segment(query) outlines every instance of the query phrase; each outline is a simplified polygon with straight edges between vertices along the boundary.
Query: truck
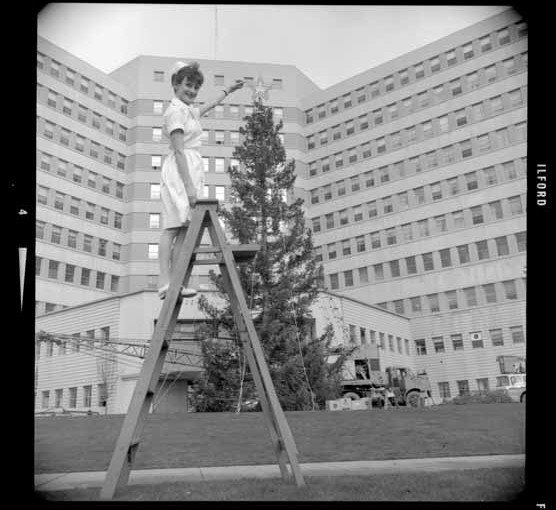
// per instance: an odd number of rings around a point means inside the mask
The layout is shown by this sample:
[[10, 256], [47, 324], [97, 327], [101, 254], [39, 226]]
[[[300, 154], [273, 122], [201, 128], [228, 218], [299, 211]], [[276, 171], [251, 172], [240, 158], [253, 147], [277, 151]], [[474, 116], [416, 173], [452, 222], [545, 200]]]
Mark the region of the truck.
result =
[[505, 391], [512, 399], [517, 402], [526, 403], [526, 358], [512, 355], [501, 355], [496, 358], [499, 365], [501, 375], [498, 379], [497, 389]]
[[431, 385], [426, 372], [414, 373], [410, 368], [401, 366], [390, 366], [381, 371], [378, 358], [353, 359], [353, 366], [354, 370], [350, 373], [349, 366], [345, 373], [350, 376], [354, 372], [353, 377], [346, 378], [342, 381], [343, 397], [355, 400], [365, 397], [369, 397], [376, 401], [384, 403], [386, 389], [390, 389], [394, 394], [395, 403], [399, 405], [419, 407], [421, 397], [431, 398]]

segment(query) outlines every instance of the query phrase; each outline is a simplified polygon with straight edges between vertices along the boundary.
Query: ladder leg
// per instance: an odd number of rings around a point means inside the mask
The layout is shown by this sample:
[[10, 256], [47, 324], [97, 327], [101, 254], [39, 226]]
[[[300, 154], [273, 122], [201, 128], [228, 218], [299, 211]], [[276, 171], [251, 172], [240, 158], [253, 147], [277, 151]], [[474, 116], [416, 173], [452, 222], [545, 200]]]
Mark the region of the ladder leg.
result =
[[218, 218], [214, 210], [208, 211], [212, 221], [212, 226], [209, 230], [210, 234], [215, 236], [212, 242], [222, 250], [223, 262], [228, 271], [231, 292], [230, 297], [232, 303], [236, 303], [238, 315], [246, 329], [263, 384], [266, 390], [272, 414], [284, 443], [296, 485], [301, 486], [305, 485], [299, 466], [297, 458], [297, 449], [290, 429], [277, 397], [274, 386], [270, 377], [264, 356], [244, 295], [232, 252], [226, 241], [224, 234], [218, 222]]
[[194, 211], [192, 223], [185, 236], [185, 230], [178, 235], [178, 244], [174, 247], [179, 249], [179, 262], [172, 270], [170, 286], [167, 293], [151, 340], [149, 349], [144, 362], [112, 457], [100, 495], [101, 500], [112, 499], [117, 489], [121, 487], [127, 483], [139, 443], [142, 429], [150, 408], [179, 312], [182, 300], [180, 292], [183, 280], [188, 279], [192, 269], [193, 251], [200, 242], [201, 233], [201, 225], [203, 216], [200, 211]]
[[[238, 326], [240, 337], [246, 353], [249, 365], [261, 403], [262, 410], [270, 435], [272, 444], [279, 463], [282, 478], [286, 481], [290, 479], [290, 474], [287, 467], [287, 455], [284, 449], [284, 442], [271, 411], [266, 390], [260, 376], [259, 370], [255, 360], [246, 330], [242, 327], [242, 321], [238, 313], [235, 303], [232, 306], [235, 321]], [[224, 283], [229, 295], [232, 296], [231, 286], [228, 273], [226, 267], [222, 264], [220, 267]]]

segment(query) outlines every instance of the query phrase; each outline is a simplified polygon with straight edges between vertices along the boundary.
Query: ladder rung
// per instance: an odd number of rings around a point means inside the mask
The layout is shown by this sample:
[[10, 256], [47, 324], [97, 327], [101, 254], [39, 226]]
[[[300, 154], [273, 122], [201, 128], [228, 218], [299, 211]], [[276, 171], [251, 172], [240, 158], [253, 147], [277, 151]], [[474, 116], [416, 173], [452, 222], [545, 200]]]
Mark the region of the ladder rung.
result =
[[[260, 245], [256, 244], [245, 244], [243, 245], [230, 245], [234, 258], [237, 262], [241, 262], [251, 260], [260, 249]], [[221, 253], [221, 249], [213, 246], [207, 246], [203, 247], [199, 247], [193, 251], [196, 254], [216, 254]]]
[[218, 258], [208, 259], [196, 260], [192, 263], [195, 265], [217, 265], [224, 262], [222, 257], [216, 257]]

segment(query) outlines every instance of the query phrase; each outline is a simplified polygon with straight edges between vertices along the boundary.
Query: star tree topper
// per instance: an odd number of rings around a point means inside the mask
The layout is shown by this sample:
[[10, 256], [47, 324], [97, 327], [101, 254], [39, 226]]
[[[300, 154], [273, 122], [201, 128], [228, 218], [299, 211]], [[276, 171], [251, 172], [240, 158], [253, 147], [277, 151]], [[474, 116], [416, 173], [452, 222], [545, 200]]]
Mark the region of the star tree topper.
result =
[[272, 88], [272, 84], [268, 85], [264, 83], [263, 79], [259, 76], [255, 84], [254, 83], [247, 86], [253, 90], [252, 98], [255, 102], [257, 99], [266, 100], [268, 99], [268, 91]]

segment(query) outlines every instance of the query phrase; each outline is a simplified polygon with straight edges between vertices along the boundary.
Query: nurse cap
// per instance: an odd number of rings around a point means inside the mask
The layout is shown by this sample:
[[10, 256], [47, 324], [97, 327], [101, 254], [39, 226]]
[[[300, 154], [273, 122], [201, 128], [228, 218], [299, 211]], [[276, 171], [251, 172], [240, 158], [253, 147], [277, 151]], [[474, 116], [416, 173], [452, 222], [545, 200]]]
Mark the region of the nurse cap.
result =
[[190, 65], [189, 63], [178, 61], [172, 67], [170, 71], [170, 76], [172, 76], [175, 74], [181, 69]]

